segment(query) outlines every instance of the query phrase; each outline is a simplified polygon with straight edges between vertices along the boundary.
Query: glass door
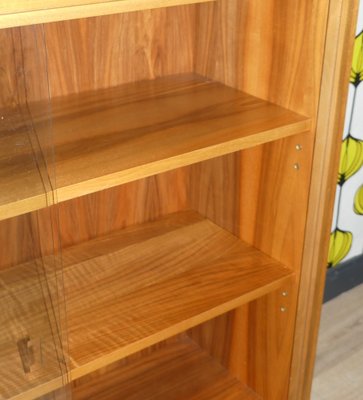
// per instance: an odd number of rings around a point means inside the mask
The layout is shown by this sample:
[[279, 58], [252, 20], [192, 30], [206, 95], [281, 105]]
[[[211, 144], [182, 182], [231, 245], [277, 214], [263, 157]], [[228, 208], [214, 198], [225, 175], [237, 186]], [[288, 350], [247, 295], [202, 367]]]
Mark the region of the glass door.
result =
[[65, 399], [69, 397], [67, 386], [67, 348], [62, 270], [58, 229], [58, 220], [55, 191], [54, 154], [47, 61], [43, 27], [38, 25], [27, 27], [0, 30], [0, 241], [0, 399]]

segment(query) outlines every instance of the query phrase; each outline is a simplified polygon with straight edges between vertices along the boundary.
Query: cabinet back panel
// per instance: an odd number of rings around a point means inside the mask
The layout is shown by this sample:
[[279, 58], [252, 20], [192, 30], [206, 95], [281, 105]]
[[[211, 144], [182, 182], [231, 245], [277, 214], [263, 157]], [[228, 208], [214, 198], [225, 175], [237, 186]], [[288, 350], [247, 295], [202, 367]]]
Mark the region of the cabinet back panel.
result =
[[57, 206], [60, 219], [60, 233], [62, 246], [67, 246], [87, 240], [128, 226], [153, 220], [166, 214], [182, 210], [187, 208], [187, 191], [188, 183], [187, 174], [188, 168], [184, 168], [162, 174], [82, 197], [61, 203]]
[[15, 266], [21, 263], [37, 257], [41, 256], [39, 245], [39, 233], [37, 227], [36, 218], [34, 218], [34, 213], [0, 221], [0, 241], [2, 250], [0, 253], [0, 269], [4, 269], [10, 267]]
[[[192, 72], [194, 63], [195, 6], [191, 5], [77, 20], [54, 23], [44, 25], [44, 34], [48, 60], [48, 74], [51, 97], [66, 95], [72, 93], [114, 86], [129, 82], [158, 77], [171, 74]], [[126, 226], [144, 222], [164, 214], [184, 209], [186, 203], [185, 172], [181, 170], [146, 179], [126, 185], [59, 204], [60, 233], [62, 246], [72, 245]], [[24, 47], [30, 47], [32, 39], [25, 28], [21, 28]], [[30, 77], [28, 98], [35, 99], [41, 97], [33, 90]]]
[[16, 75], [17, 70], [15, 62], [14, 53], [14, 32], [10, 28], [5, 30], [0, 30], [0, 61], [1, 59], [0, 78], [1, 87], [0, 96], [0, 103], [1, 107], [7, 107], [12, 105], [18, 102], [18, 91]]
[[240, 152], [230, 154], [206, 161], [190, 166], [190, 183], [188, 195], [189, 207], [209, 219], [216, 224], [237, 236], [240, 229], [239, 222], [240, 188], [239, 183], [240, 173], [239, 169], [240, 163]]
[[78, 92], [114, 86], [130, 82], [173, 74], [192, 72], [194, 61], [195, 5], [167, 8], [55, 23], [45, 25], [45, 31], [49, 62], [49, 75], [52, 97]]
[[217, 2], [197, 5], [197, 33], [195, 67], [196, 72], [222, 82], [256, 96], [266, 99], [304, 115], [315, 117], [319, 96], [328, 1], [310, 1], [298, 0], [294, 1], [268, 0], [261, 3], [251, 0], [218, 0]]

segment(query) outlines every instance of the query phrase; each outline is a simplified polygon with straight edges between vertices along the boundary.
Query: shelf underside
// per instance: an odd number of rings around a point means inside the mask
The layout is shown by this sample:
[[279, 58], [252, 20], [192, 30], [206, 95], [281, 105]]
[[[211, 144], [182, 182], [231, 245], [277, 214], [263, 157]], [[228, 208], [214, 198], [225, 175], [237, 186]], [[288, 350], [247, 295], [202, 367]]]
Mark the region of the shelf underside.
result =
[[[279, 288], [291, 278], [293, 272], [254, 248], [240, 241], [234, 236], [193, 211], [186, 211], [167, 216], [159, 220], [139, 225], [66, 249], [63, 253], [63, 272], [67, 309], [68, 340], [71, 375], [71, 380], [75, 379], [175, 335]], [[1, 277], [8, 289], [21, 293], [32, 287], [36, 274], [32, 275], [24, 266], [10, 272], [3, 273]], [[40, 388], [45, 392], [54, 389], [54, 382]], [[23, 299], [21, 301], [35, 303], [42, 298]], [[23, 398], [31, 398], [32, 389]]]
[[85, 384], [75, 385], [72, 394], [74, 400], [117, 400], [121, 399], [136, 400], [145, 400], [149, 399], [158, 400], [258, 400], [259, 398], [254, 392], [242, 384], [235, 378], [230, 375], [226, 369], [214, 360], [187, 337], [182, 337], [179, 342], [172, 343], [139, 359], [128, 364], [114, 367], [105, 374], [99, 375]]
[[37, 24], [41, 23], [74, 19], [104, 15], [142, 10], [146, 10], [164, 7], [176, 6], [214, 1], [216, 0], [46, 0], [12, 0], [0, 5], [0, 28], [12, 27]]
[[[63, 201], [146, 177], [307, 131], [311, 125], [309, 119], [221, 84], [193, 75], [180, 75], [128, 84], [113, 88], [56, 98], [52, 103], [53, 128], [55, 151], [55, 172], [58, 201]], [[0, 220], [44, 207], [54, 197], [45, 189], [56, 185], [44, 181], [44, 168], [39, 167], [39, 158], [26, 151], [26, 146], [19, 155], [17, 146], [6, 145], [7, 151], [0, 160], [2, 175], [0, 190]], [[37, 143], [51, 143], [50, 132], [44, 128], [49, 114], [42, 115], [43, 110], [48, 108], [43, 104], [31, 104], [32, 116], [31, 126], [39, 136]], [[23, 123], [18, 123], [17, 135], [25, 142], [29, 142], [29, 133]], [[7, 143], [8, 131], [0, 131], [1, 142]], [[31, 171], [30, 161], [37, 164]], [[25, 175], [28, 183], [22, 184]]]

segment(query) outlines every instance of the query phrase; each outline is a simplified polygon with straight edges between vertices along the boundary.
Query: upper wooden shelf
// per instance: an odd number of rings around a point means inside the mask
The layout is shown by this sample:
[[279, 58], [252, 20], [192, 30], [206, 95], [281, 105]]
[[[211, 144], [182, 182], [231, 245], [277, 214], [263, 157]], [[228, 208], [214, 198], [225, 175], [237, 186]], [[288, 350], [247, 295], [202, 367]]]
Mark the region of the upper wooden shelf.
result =
[[31, 138], [37, 140], [30, 128], [31, 123], [30, 118], [25, 116], [25, 111], [18, 107], [14, 107], [0, 110], [1, 119], [0, 120], [0, 220], [46, 207], [49, 203], [49, 187], [51, 186], [44, 181], [44, 176], [48, 176], [46, 172], [41, 170], [39, 159], [43, 158], [40, 149], [37, 150], [33, 145]]
[[[307, 131], [310, 127], [310, 120], [281, 107], [196, 75], [179, 75], [128, 84], [112, 88], [57, 98], [53, 100], [53, 129], [56, 160], [55, 171], [58, 201], [63, 201], [184, 166]], [[15, 157], [11, 165], [0, 165], [4, 178], [0, 184], [0, 220], [44, 207], [46, 195], [38, 197], [38, 185], [27, 185], [16, 198], [8, 198], [1, 186], [5, 182], [9, 190], [18, 191], [19, 180], [28, 171], [21, 158], [17, 164]], [[50, 133], [36, 127], [43, 125], [42, 104], [34, 104], [30, 108], [34, 111], [32, 125], [39, 135]], [[15, 147], [7, 146], [10, 152], [17, 151]], [[39, 182], [39, 177], [35, 175], [34, 182]], [[14, 177], [14, 189], [10, 188]]]
[[[68, 342], [70, 365], [70, 379], [73, 380], [159, 342], [280, 288], [292, 278], [294, 272], [255, 248], [242, 242], [234, 236], [193, 211], [185, 211], [167, 216], [156, 221], [134, 226], [63, 250], [63, 275], [67, 310]], [[44, 302], [41, 297], [36, 298], [26, 289], [33, 287], [32, 282], [38, 279], [36, 271], [22, 266], [3, 273], [0, 278], [7, 283], [7, 289], [21, 294], [22, 290], [26, 290], [22, 299], [26, 305], [30, 300], [35, 311], [37, 302]], [[52, 380], [23, 392], [22, 399], [31, 399], [54, 389], [58, 381]], [[6, 335], [7, 331], [3, 329], [0, 334]]]
[[191, 4], [215, 1], [216, 0], [8, 0], [0, 2], [0, 28], [4, 28], [28, 25], [90, 17], [135, 11], [174, 6]]

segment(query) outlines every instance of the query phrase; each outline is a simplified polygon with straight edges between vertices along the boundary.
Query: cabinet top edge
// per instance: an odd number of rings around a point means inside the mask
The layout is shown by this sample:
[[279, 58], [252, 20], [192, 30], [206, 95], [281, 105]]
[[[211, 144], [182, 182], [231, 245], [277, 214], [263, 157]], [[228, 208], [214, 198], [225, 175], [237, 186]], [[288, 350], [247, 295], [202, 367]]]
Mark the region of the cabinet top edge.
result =
[[5, 4], [0, 5], [0, 29], [55, 22], [84, 18], [116, 14], [136, 11], [140, 11], [166, 7], [186, 5], [217, 1], [215, 0], [49, 0], [45, 2], [41, 0], [14, 0], [12, 1], [6, 1]]

